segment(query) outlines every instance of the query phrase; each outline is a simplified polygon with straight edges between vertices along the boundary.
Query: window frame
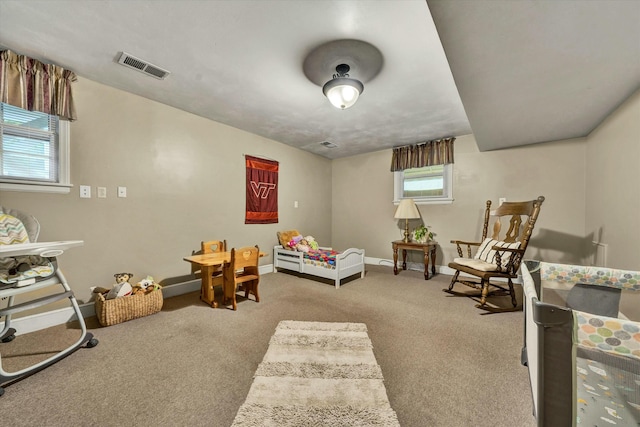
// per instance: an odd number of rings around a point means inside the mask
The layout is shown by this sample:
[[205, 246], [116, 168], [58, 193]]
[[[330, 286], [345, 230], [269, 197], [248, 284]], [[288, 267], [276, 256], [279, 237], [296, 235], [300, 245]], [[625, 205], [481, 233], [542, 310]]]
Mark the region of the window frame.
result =
[[[394, 198], [393, 202], [396, 206], [403, 198], [412, 198], [416, 204], [420, 205], [439, 204], [450, 204], [454, 202], [453, 193], [453, 164], [444, 164], [443, 173], [443, 178], [444, 196], [404, 197], [403, 189], [404, 187], [404, 171], [394, 171]], [[410, 168], [413, 169], [420, 169], [418, 168]]]
[[68, 194], [73, 186], [70, 182], [70, 124], [68, 120], [58, 119], [58, 124], [56, 133], [57, 141], [57, 171], [58, 177], [57, 182], [38, 180], [13, 179], [6, 177], [0, 177], [0, 191], [42, 192], [45, 193], [57, 193]]

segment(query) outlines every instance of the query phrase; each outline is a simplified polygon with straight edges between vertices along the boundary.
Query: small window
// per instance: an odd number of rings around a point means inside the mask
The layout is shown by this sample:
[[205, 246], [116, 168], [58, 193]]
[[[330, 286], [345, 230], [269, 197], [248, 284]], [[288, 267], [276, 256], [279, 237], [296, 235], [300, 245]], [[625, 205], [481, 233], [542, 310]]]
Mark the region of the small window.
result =
[[55, 192], [69, 192], [69, 126], [67, 121], [59, 120], [57, 116], [35, 111], [29, 111], [0, 102], [0, 190]]
[[394, 202], [397, 203], [404, 198], [412, 198], [417, 204], [442, 203], [450, 203], [453, 201], [452, 192], [452, 164], [407, 169], [403, 171], [394, 172]]

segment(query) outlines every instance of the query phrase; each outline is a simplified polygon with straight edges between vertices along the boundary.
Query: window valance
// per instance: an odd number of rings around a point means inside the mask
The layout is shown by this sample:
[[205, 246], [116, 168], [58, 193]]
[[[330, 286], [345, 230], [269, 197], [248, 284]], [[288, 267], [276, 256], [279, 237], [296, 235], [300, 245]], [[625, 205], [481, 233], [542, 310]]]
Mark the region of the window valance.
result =
[[9, 50], [0, 51], [0, 101], [29, 111], [37, 111], [56, 116], [71, 121], [76, 120], [76, 114], [72, 96], [71, 83], [77, 81], [75, 73], [52, 64], [47, 64], [23, 55], [19, 55]]
[[393, 148], [391, 167], [392, 172], [413, 168], [417, 168], [434, 165], [449, 164], [454, 162], [453, 145], [455, 137], [450, 137], [417, 144]]

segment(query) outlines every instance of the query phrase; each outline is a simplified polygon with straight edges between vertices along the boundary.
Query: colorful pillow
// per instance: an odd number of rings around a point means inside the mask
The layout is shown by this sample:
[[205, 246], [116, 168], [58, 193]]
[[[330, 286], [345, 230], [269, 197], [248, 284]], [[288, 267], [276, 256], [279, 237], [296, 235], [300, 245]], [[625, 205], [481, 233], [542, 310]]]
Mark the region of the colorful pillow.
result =
[[[521, 243], [517, 242], [509, 243], [489, 238], [486, 238], [481, 244], [473, 259], [484, 261], [491, 264], [496, 264], [496, 253], [498, 251], [491, 249], [496, 246], [503, 248], [518, 249]], [[508, 251], [500, 251], [501, 265], [502, 269], [506, 268], [512, 253]]]

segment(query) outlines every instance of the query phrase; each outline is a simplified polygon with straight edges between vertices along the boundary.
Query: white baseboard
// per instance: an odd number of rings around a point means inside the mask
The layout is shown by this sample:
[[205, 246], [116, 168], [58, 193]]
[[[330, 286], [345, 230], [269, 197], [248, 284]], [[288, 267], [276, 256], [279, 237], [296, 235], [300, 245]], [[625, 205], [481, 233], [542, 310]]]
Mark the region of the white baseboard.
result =
[[[70, 307], [53, 310], [47, 312], [11, 319], [11, 325], [16, 331], [16, 335], [24, 334], [37, 331], [46, 328], [77, 320], [76, 314], [72, 307]], [[192, 292], [197, 292], [200, 288], [201, 280], [193, 280], [162, 287], [163, 298], [168, 298]], [[95, 306], [94, 302], [89, 302], [78, 306], [84, 318], [95, 316]], [[259, 270], [261, 275], [273, 272], [273, 264], [268, 265], [260, 265]], [[0, 331], [4, 326], [4, 320], [0, 324]]]
[[[28, 333], [49, 327], [66, 323], [77, 319], [75, 312], [72, 307], [69, 307], [12, 319], [11, 324], [16, 330], [16, 335]], [[200, 288], [200, 280], [193, 280], [162, 287], [163, 298], [168, 298], [192, 292], [197, 292]], [[365, 257], [365, 264], [393, 267], [393, 261], [379, 258]], [[94, 302], [91, 302], [79, 305], [82, 314], [84, 318], [95, 316], [95, 307]], [[435, 270], [440, 274], [453, 275], [455, 271], [447, 266], [437, 265]], [[259, 266], [260, 275], [264, 275], [273, 272], [273, 264], [268, 264]], [[407, 264], [408, 269], [414, 271], [424, 271], [424, 264], [412, 262]], [[513, 283], [521, 283], [520, 275]], [[4, 326], [4, 322], [0, 322], [0, 330]], [[468, 277], [472, 276], [464, 275]]]
[[[394, 265], [393, 260], [387, 259], [375, 258], [369, 257], [365, 257], [365, 264], [387, 266], [393, 268]], [[407, 262], [407, 269], [413, 271], [424, 271], [424, 264], [416, 262]], [[439, 274], [446, 274], [451, 275], [456, 271], [446, 266], [436, 265], [436, 272]], [[398, 262], [398, 267], [401, 268], [401, 261]], [[428, 272], [431, 273], [431, 271]]]
[[[393, 260], [376, 258], [365, 257], [365, 263], [372, 265], [380, 265], [387, 266], [393, 268]], [[436, 265], [436, 273], [441, 274], [449, 275], [451, 276], [455, 274], [456, 270], [444, 265]], [[417, 271], [424, 272], [424, 264], [416, 262], [407, 262], [407, 269], [413, 271]], [[518, 278], [513, 280], [513, 283], [522, 283], [522, 277], [520, 274]], [[474, 277], [463, 272], [459, 275], [463, 277], [473, 278]], [[502, 281], [506, 282], [506, 279], [494, 279], [499, 282]], [[401, 262], [398, 263], [399, 268], [401, 268]]]

